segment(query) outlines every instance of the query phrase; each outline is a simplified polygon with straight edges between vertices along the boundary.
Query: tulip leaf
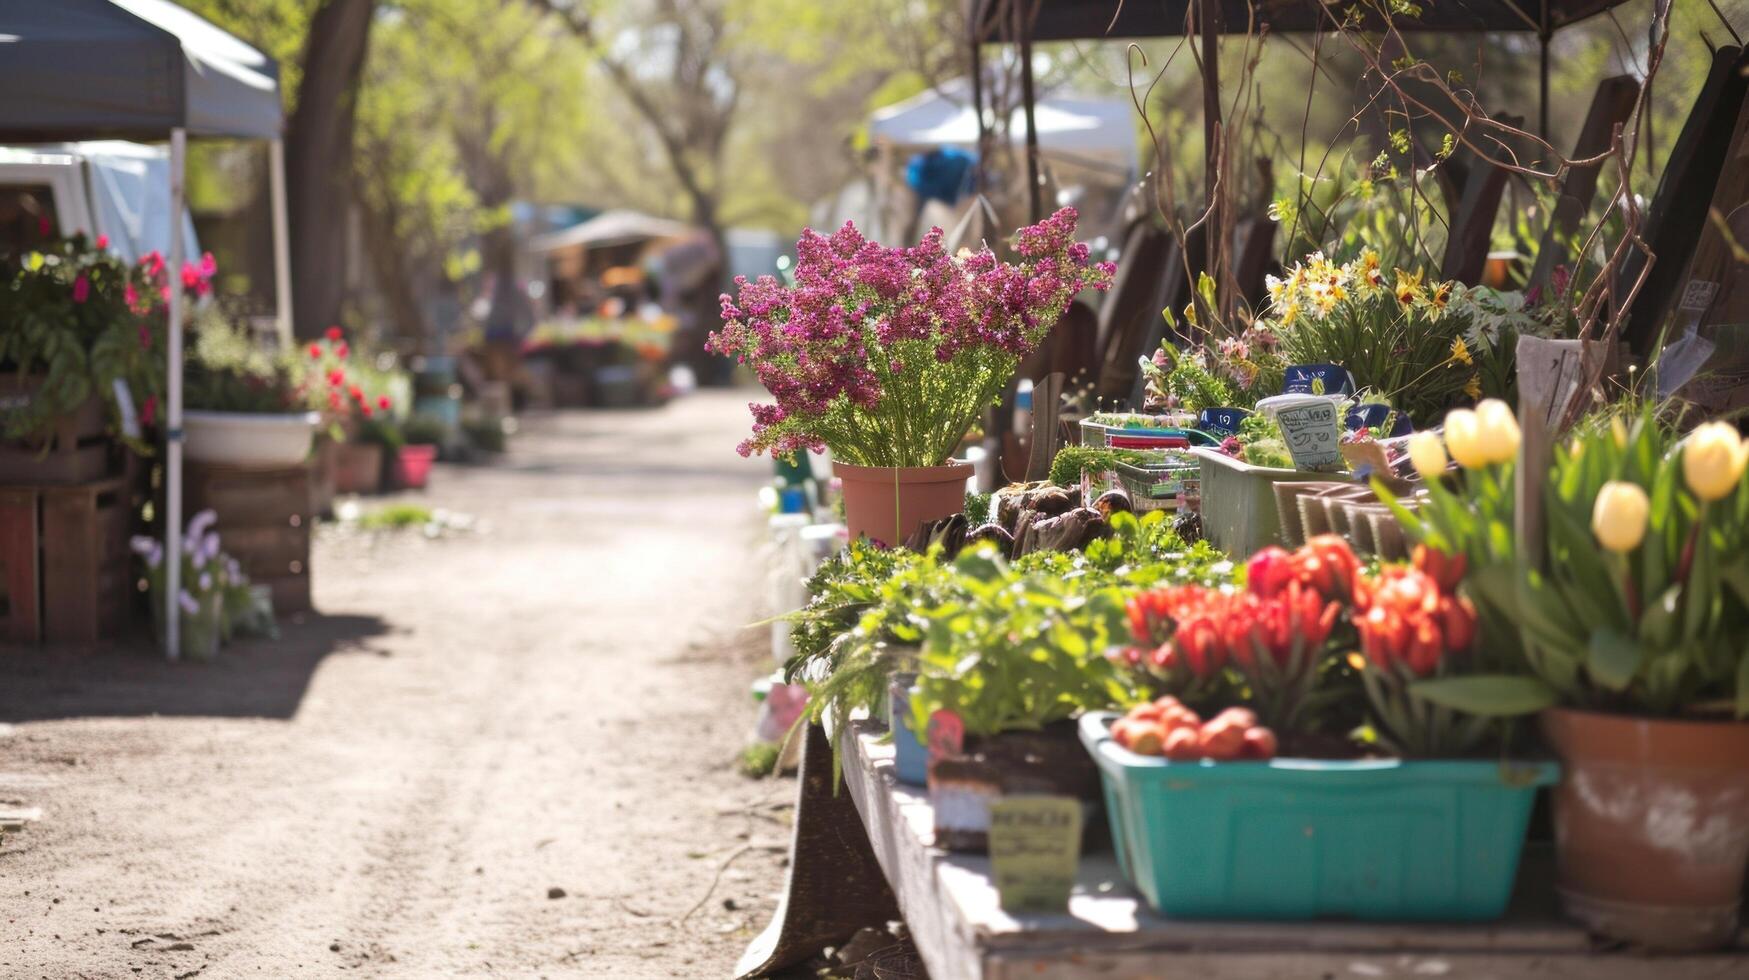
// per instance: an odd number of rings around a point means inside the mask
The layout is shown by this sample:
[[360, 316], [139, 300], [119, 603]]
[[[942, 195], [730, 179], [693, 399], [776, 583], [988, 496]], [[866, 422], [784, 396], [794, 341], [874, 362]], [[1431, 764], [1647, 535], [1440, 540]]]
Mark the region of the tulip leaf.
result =
[[1749, 560], [1741, 560], [1719, 568], [1718, 573], [1724, 584], [1728, 585], [1742, 603], [1749, 606]]
[[1593, 680], [1605, 688], [1614, 691], [1623, 691], [1629, 686], [1642, 665], [1644, 653], [1638, 642], [1610, 629], [1600, 628], [1592, 633], [1587, 652], [1586, 667]]
[[1441, 706], [1473, 715], [1492, 716], [1510, 716], [1530, 714], [1555, 705], [1557, 698], [1555, 690], [1539, 678], [1521, 675], [1475, 675], [1426, 679], [1412, 684], [1409, 691], [1417, 697]]
[[1676, 642], [1682, 589], [1681, 584], [1672, 584], [1649, 603], [1643, 612], [1638, 631], [1639, 641], [1655, 649], [1666, 649]]

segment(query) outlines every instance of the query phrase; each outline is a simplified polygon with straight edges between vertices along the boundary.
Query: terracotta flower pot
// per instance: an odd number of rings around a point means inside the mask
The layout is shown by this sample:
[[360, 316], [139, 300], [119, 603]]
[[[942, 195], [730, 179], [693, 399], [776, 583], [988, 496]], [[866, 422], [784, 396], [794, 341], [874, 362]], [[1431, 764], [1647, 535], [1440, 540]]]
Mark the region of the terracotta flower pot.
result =
[[1551, 708], [1542, 715], [1543, 730], [1563, 761], [1563, 778], [1553, 793], [1559, 887], [1568, 914], [1595, 932], [1652, 948], [1699, 949], [1727, 945], [1737, 936], [1745, 870], [1749, 862], [1749, 723], [1655, 720]]
[[347, 441], [336, 445], [334, 485], [337, 493], [375, 494], [381, 491], [383, 464], [383, 448], [382, 444]]
[[840, 479], [849, 535], [852, 540], [862, 536], [888, 547], [899, 545], [923, 522], [937, 520], [960, 513], [964, 506], [967, 481], [975, 471], [970, 463], [951, 463], [943, 466], [896, 468], [859, 466], [835, 461], [834, 473]]

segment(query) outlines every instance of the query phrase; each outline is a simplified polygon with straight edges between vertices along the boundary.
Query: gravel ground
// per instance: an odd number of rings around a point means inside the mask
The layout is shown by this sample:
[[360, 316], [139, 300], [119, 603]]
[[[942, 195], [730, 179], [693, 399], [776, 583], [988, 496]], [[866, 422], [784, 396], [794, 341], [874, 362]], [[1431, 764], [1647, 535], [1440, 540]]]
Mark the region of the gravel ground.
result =
[[0, 806], [39, 806], [44, 816], [0, 845], [0, 977], [722, 977], [769, 916], [781, 884], [793, 784], [740, 778], [731, 767], [754, 718], [746, 684], [769, 665], [763, 631], [743, 627], [762, 616], [761, 521], [752, 494], [769, 469], [732, 454], [746, 422], [740, 392], [709, 392], [648, 412], [565, 413], [527, 423], [508, 456], [492, 467], [439, 466], [423, 502], [473, 518], [474, 528], [435, 536], [323, 526], [313, 562], [318, 614], [285, 623], [283, 639], [235, 646], [212, 665], [168, 665], [140, 647], [81, 655], [0, 647]]

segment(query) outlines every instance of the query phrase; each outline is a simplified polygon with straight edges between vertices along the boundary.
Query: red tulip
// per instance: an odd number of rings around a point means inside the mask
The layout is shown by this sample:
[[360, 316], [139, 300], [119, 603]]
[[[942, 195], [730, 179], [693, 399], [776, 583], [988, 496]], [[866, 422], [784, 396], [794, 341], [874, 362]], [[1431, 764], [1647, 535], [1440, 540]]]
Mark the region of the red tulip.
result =
[[1255, 553], [1247, 563], [1247, 587], [1251, 593], [1267, 598], [1278, 594], [1294, 577], [1294, 570], [1290, 555], [1281, 547], [1269, 546]]
[[1414, 567], [1434, 580], [1442, 591], [1448, 593], [1454, 592], [1462, 580], [1467, 569], [1467, 556], [1460, 554], [1453, 556], [1424, 544], [1415, 546], [1412, 562]]

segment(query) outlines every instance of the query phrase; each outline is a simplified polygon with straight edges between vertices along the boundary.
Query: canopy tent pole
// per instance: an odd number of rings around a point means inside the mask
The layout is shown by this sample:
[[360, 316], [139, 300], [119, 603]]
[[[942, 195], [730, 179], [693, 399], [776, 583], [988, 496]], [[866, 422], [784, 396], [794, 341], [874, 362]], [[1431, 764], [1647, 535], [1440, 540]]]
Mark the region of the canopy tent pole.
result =
[[1537, 30], [1539, 43], [1539, 135], [1546, 142], [1551, 141], [1549, 92], [1551, 72], [1550, 49], [1553, 31], [1551, 27], [1548, 0], [1544, 0], [1541, 6], [1540, 17]]
[[972, 192], [976, 194], [983, 192], [986, 161], [988, 150], [988, 134], [984, 111], [983, 84], [983, 68], [981, 50], [982, 40], [978, 9], [971, 10], [970, 37], [970, 59], [972, 104], [975, 116], [977, 139]]
[[1036, 223], [1043, 218], [1042, 210], [1038, 135], [1035, 120], [1035, 95], [1031, 25], [1018, 2], [1014, 7], [1015, 27], [1018, 34], [1024, 116], [1027, 129], [1026, 148], [1028, 181], [1029, 223]]
[[179, 659], [182, 534], [183, 350], [182, 322], [183, 310], [182, 267], [185, 261], [185, 246], [180, 224], [185, 202], [184, 172], [187, 130], [177, 127], [172, 130], [170, 144], [170, 187], [171, 207], [176, 233], [172, 235], [166, 273], [169, 286], [167, 301], [168, 310], [165, 486], [166, 490], [165, 537], [166, 587], [164, 596], [166, 656], [173, 661]]
[[290, 265], [283, 138], [275, 138], [270, 143], [270, 189], [277, 328], [278, 340], [282, 350], [289, 350], [293, 347], [292, 300], [290, 289]]

